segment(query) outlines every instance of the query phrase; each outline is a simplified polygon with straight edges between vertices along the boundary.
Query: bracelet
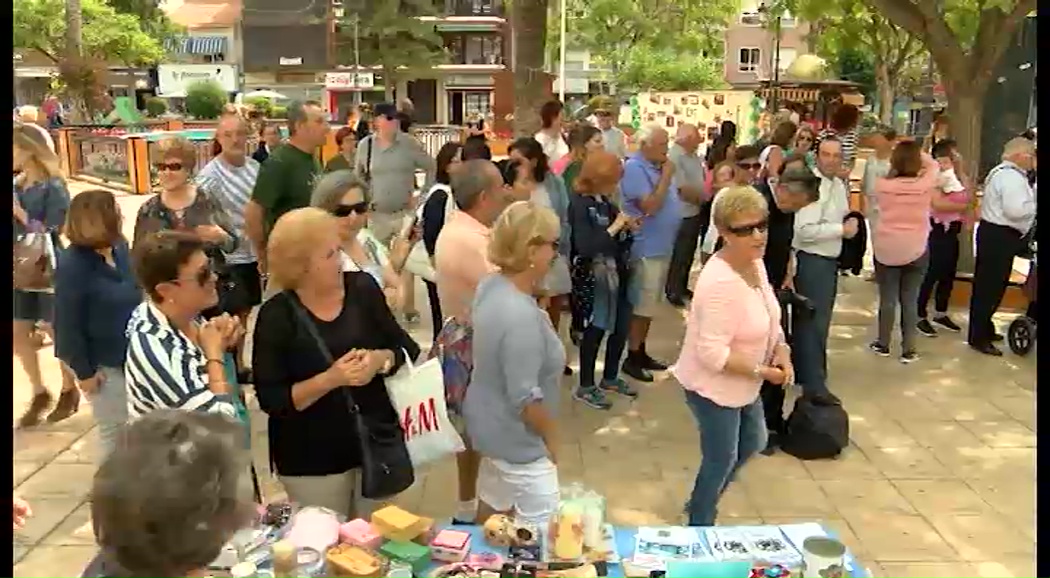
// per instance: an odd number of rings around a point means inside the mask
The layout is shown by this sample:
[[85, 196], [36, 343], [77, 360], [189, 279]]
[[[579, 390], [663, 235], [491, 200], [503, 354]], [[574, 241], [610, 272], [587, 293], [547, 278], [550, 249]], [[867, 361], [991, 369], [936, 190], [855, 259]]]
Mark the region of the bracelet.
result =
[[206, 366], [211, 363], [217, 363], [221, 365], [225, 366], [225, 363], [223, 359], [207, 358], [205, 364]]

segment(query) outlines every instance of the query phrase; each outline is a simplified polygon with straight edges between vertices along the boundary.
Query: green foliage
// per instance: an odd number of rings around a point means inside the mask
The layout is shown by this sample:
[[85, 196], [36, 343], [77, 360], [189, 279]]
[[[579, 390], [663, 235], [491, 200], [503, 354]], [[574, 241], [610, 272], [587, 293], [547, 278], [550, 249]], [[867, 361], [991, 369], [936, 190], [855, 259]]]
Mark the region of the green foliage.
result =
[[221, 85], [213, 80], [195, 82], [188, 87], [186, 91], [185, 106], [187, 113], [198, 119], [216, 119], [221, 114], [223, 107], [228, 101], [228, 95]]
[[269, 99], [261, 97], [255, 97], [251, 98], [245, 99], [244, 103], [252, 107], [263, 115], [264, 118], [272, 118], [273, 111], [275, 107], [274, 103]]
[[287, 119], [287, 106], [277, 105], [272, 107], [272, 111], [270, 116], [267, 118], [276, 119]]
[[[161, 61], [165, 54], [161, 39], [145, 31], [138, 16], [119, 12], [103, 0], [81, 0], [83, 23], [82, 31], [84, 56], [108, 62], [120, 62], [130, 66], [148, 65]], [[65, 36], [66, 28], [64, 0], [13, 0], [13, 21], [18, 24], [13, 28], [13, 44], [15, 48], [35, 50], [57, 63], [64, 57], [66, 43]]]
[[837, 74], [839, 78], [860, 84], [859, 91], [869, 99], [876, 93], [876, 83], [874, 59], [870, 52], [851, 47], [847, 47], [839, 50], [833, 63]]
[[158, 97], [151, 97], [146, 100], [145, 105], [146, 111], [148, 116], [154, 118], [158, 117], [166, 113], [168, 109], [167, 103], [165, 100]]
[[705, 90], [724, 86], [721, 63], [710, 58], [681, 56], [669, 50], [656, 51], [642, 48], [631, 50], [630, 56], [617, 76], [617, 81], [622, 84], [643, 91], [647, 90], [666, 91]]
[[136, 16], [139, 20], [141, 28], [150, 35], [161, 42], [181, 36], [185, 31], [183, 27], [172, 22], [167, 16], [164, 11], [160, 9], [158, 0], [106, 0], [117, 12]]
[[[637, 57], [633, 54], [636, 50], [653, 51], [671, 51], [677, 55], [720, 56], [723, 49], [723, 32], [726, 21], [739, 10], [739, 1], [733, 0], [566, 0], [569, 18], [567, 26], [571, 47], [589, 50], [592, 57], [605, 64], [615, 73]], [[560, 40], [560, 23], [556, 2], [551, 2], [553, 12], [548, 19], [548, 47], [556, 57], [550, 61], [555, 62]]]
[[[394, 73], [403, 67], [410, 72], [426, 70], [445, 61], [446, 57], [443, 42], [433, 23], [406, 16], [436, 16], [438, 12], [434, 0], [386, 0], [382, 2], [373, 2], [366, 0], [349, 0], [344, 3], [345, 16], [337, 25], [336, 48], [340, 65], [354, 65], [354, 39], [356, 18], [357, 39], [361, 65], [370, 66], [381, 65], [386, 73]], [[384, 79], [385, 84], [392, 85], [395, 79]]]

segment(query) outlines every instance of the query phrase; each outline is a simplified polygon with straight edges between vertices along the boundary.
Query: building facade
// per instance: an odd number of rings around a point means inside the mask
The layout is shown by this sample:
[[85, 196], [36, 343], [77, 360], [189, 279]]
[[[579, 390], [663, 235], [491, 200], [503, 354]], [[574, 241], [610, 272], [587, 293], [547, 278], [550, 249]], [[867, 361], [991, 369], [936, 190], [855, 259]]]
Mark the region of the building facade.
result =
[[241, 27], [242, 5], [239, 0], [226, 1], [210, 0], [168, 0], [160, 5], [171, 21], [186, 28], [186, 34], [170, 42], [168, 46], [168, 59], [157, 67], [156, 92], [158, 96], [170, 99], [182, 98], [190, 84], [203, 80], [215, 81], [232, 94], [242, 89], [240, 64], [244, 49]]
[[727, 24], [724, 34], [724, 79], [735, 88], [754, 88], [760, 81], [772, 79], [774, 68], [778, 65], [781, 73], [799, 56], [809, 52], [806, 40], [809, 29], [808, 25], [789, 14], [782, 16], [780, 25], [781, 33], [778, 54], [774, 24], [766, 22], [766, 16], [761, 9], [763, 5], [760, 0], [742, 0], [740, 13]]

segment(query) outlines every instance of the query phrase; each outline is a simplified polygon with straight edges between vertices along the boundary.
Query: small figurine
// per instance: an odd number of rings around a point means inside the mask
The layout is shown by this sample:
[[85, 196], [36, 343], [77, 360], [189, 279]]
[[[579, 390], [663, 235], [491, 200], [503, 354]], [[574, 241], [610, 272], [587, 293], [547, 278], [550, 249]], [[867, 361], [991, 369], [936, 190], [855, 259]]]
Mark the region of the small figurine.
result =
[[526, 526], [516, 524], [507, 515], [497, 514], [490, 517], [483, 525], [485, 540], [491, 546], [506, 548], [512, 545], [519, 545], [523, 546], [536, 544], [538, 540], [538, 532]]

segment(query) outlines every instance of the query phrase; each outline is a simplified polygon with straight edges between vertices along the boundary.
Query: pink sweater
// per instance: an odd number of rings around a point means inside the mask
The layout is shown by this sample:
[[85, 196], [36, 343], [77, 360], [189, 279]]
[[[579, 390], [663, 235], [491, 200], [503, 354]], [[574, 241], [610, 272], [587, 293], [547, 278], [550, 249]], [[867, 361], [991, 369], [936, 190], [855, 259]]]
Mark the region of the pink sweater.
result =
[[881, 264], [891, 266], [902, 266], [914, 261], [923, 255], [926, 250], [930, 226], [931, 198], [938, 181], [939, 166], [933, 158], [923, 153], [924, 169], [917, 178], [881, 178], [876, 181], [875, 188], [879, 217], [876, 222], [873, 243], [874, 258]]
[[756, 367], [770, 361], [776, 345], [783, 342], [780, 307], [766, 274], [762, 260], [755, 261], [763, 282], [759, 288], [751, 288], [717, 253], [704, 266], [695, 284], [694, 296], [686, 323], [686, 333], [679, 357], [671, 371], [685, 389], [693, 391], [723, 407], [742, 407], [754, 402], [759, 394], [761, 379], [727, 373], [724, 368], [731, 352], [743, 356]]
[[567, 167], [573, 160], [571, 154], [567, 154], [551, 162], [550, 169], [554, 174], [561, 176]]

